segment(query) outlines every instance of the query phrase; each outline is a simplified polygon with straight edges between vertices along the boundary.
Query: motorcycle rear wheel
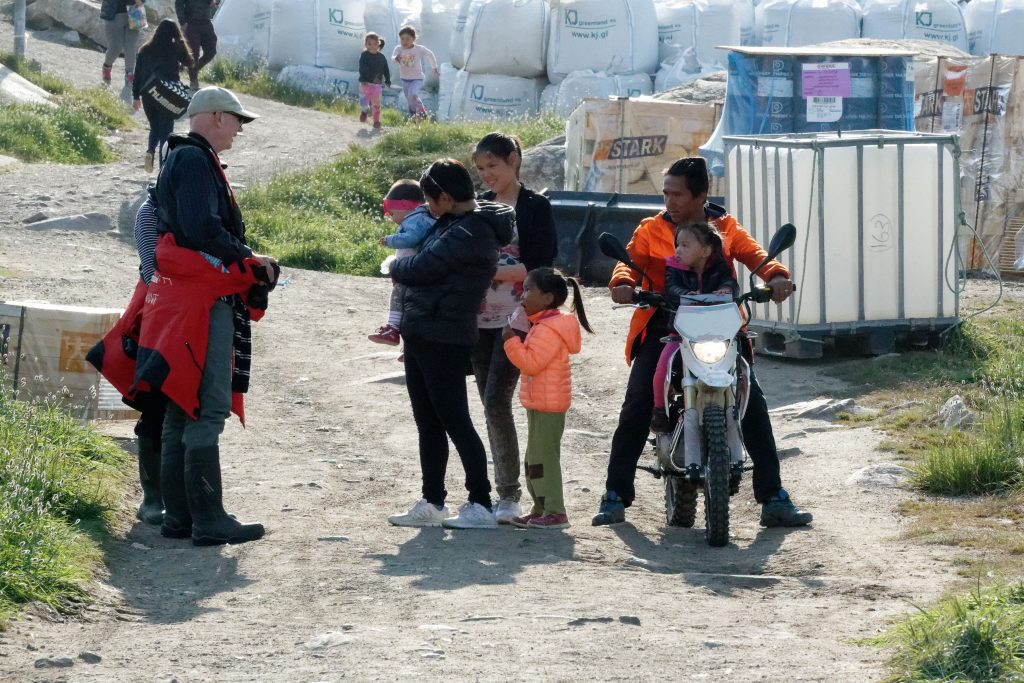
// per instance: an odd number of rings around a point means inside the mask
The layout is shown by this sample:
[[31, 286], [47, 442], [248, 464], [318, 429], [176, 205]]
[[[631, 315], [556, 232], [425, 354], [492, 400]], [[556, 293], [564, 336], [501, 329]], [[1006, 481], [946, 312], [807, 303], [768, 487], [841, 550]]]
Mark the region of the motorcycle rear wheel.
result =
[[698, 491], [696, 486], [689, 481], [680, 477], [664, 475], [666, 517], [668, 526], [691, 528], [695, 525], [696, 516]]
[[727, 435], [727, 423], [724, 409], [719, 406], [707, 406], [703, 412], [704, 467], [704, 501], [706, 524], [705, 538], [709, 546], [718, 547], [727, 545], [729, 540], [730, 456]]

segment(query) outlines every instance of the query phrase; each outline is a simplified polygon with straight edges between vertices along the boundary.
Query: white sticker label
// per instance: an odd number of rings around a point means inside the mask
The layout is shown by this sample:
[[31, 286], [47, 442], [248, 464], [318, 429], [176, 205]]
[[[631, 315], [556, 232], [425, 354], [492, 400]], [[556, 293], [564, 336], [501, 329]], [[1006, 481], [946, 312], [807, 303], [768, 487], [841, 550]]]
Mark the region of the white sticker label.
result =
[[841, 119], [843, 109], [842, 104], [844, 98], [838, 97], [822, 97], [810, 97], [806, 99], [807, 105], [807, 121], [815, 123], [826, 123], [835, 122]]

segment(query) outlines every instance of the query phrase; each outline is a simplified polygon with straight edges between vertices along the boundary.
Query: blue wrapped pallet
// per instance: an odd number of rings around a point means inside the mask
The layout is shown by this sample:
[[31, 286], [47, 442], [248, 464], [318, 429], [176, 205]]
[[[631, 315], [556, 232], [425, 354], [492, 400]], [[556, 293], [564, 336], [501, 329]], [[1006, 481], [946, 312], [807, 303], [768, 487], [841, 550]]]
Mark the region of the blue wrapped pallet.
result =
[[799, 133], [824, 133], [876, 129], [913, 131], [913, 60], [915, 53], [910, 51], [868, 48], [728, 47], [728, 82], [723, 114], [712, 136], [701, 149], [714, 176], [724, 176], [724, 136]]

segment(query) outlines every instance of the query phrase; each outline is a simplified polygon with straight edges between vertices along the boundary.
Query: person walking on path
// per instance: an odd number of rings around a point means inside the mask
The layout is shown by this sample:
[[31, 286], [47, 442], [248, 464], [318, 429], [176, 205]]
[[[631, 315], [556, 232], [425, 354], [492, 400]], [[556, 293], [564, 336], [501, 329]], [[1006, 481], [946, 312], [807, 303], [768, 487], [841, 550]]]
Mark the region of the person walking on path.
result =
[[360, 99], [362, 107], [359, 121], [365, 124], [372, 113], [373, 129], [381, 129], [381, 104], [384, 85], [391, 87], [390, 67], [386, 58], [381, 52], [386, 43], [377, 33], [366, 33], [364, 41], [365, 50], [361, 53], [359, 63], [359, 77]]
[[[675, 226], [685, 223], [707, 221], [714, 225], [722, 237], [726, 262], [738, 260], [751, 270], [757, 267], [766, 255], [764, 249], [723, 208], [707, 203], [709, 180], [705, 159], [699, 157], [678, 159], [666, 172], [663, 183], [665, 211], [640, 223], [627, 246], [631, 259], [649, 275], [653, 289], [664, 294], [666, 258], [673, 255]], [[647, 440], [653, 411], [653, 378], [664, 344], [660, 341], [668, 333], [669, 321], [658, 309], [636, 309], [632, 318], [626, 344], [626, 359], [631, 368], [618, 424], [612, 439], [605, 493], [592, 523], [596, 526], [619, 523], [625, 521], [625, 508], [634, 503], [636, 466]], [[779, 461], [765, 397], [754, 375], [752, 354], [747, 343], [743, 349], [751, 365], [749, 403], [741, 425], [744, 442], [753, 462], [753, 485], [755, 498], [762, 506], [760, 523], [767, 527], [807, 525], [812, 521], [812, 514], [797, 509], [782, 486]], [[640, 286], [640, 274], [621, 263], [616, 266], [609, 284], [612, 300], [616, 303], [633, 303], [634, 287]], [[773, 291], [773, 300], [780, 303], [793, 293], [794, 288], [787, 269], [778, 261], [771, 261], [758, 273]]]
[[125, 73], [124, 82], [126, 87], [131, 87], [134, 81], [137, 52], [142, 30], [129, 28], [128, 7], [142, 8], [145, 0], [102, 0], [100, 11], [100, 18], [104, 23], [107, 44], [102, 69], [102, 83], [109, 87], [112, 79], [112, 67], [118, 56], [123, 53]]
[[218, 6], [218, 0], [175, 0], [175, 8], [177, 17], [195, 61], [189, 70], [189, 87], [194, 91], [199, 89], [198, 75], [202, 68], [212, 61], [217, 52], [217, 37], [212, 18]]
[[180, 83], [180, 69], [193, 66], [193, 58], [178, 25], [172, 20], [164, 19], [159, 24], [150, 39], [139, 50], [135, 79], [133, 85], [133, 108], [137, 111], [143, 109], [150, 127], [147, 147], [144, 159], [144, 167], [147, 172], [153, 171], [155, 155], [173, 131], [175, 119], [162, 107], [142, 92], [152, 78]]
[[254, 254], [246, 244], [244, 222], [218, 156], [231, 147], [234, 139], [258, 115], [244, 109], [236, 96], [226, 89], [213, 87], [197, 91], [189, 106], [190, 130], [189, 136], [172, 135], [153, 196], [163, 235], [157, 248], [157, 269], [144, 312], [135, 378], [137, 389], [159, 390], [170, 399], [163, 429], [161, 478], [165, 511], [161, 534], [175, 538], [191, 537], [195, 545], [238, 543], [262, 538], [264, 531], [262, 524], [242, 524], [224, 511], [219, 442], [228, 414], [235, 412], [244, 421], [242, 397], [248, 388], [251, 365], [251, 322], [261, 318], [280, 271], [272, 258]]
[[422, 65], [422, 60], [426, 59], [430, 64], [435, 75], [439, 73], [439, 67], [435, 56], [432, 51], [421, 45], [416, 44], [417, 33], [414, 27], [406, 26], [399, 31], [400, 44], [395, 49], [393, 53], [393, 59], [399, 66], [399, 73], [403, 87], [403, 91], [407, 100], [410, 117], [414, 120], [424, 120], [427, 116], [426, 109], [418, 94], [424, 84], [425, 76]]
[[[431, 213], [438, 219], [433, 232], [416, 255], [396, 260], [389, 270], [394, 281], [406, 287], [401, 335], [404, 342], [406, 385], [419, 435], [419, 452], [422, 476], [422, 498], [407, 512], [389, 517], [390, 524], [401, 526], [444, 526], [452, 528], [496, 528], [491, 502], [486, 453], [472, 422], [468, 405], [466, 377], [471, 347], [478, 337], [477, 315], [486, 290], [495, 273], [497, 250], [511, 240], [514, 229], [514, 210], [504, 205], [476, 200], [474, 184], [466, 168], [456, 160], [446, 159], [433, 162], [419, 181]], [[449, 436], [455, 446], [465, 471], [468, 500], [454, 517], [448, 518], [445, 483]]]
[[480, 198], [515, 207], [516, 232], [509, 244], [501, 249], [498, 268], [478, 317], [479, 338], [472, 350], [472, 366], [484, 410], [498, 498], [496, 516], [498, 523], [505, 524], [522, 515], [520, 473], [522, 469], [519, 444], [512, 412], [512, 402], [520, 371], [507, 357], [501, 331], [511, 315], [519, 308], [523, 293], [523, 283], [529, 271], [553, 265], [557, 250], [556, 228], [550, 201], [525, 187], [519, 180], [522, 151], [518, 138], [493, 131], [479, 141], [472, 157], [480, 179], [488, 189]]
[[[581, 348], [580, 326], [593, 333], [587, 320], [578, 283], [551, 268], [540, 268], [530, 272], [526, 279], [523, 306], [532, 326], [524, 342], [510, 326], [503, 329], [504, 347], [509, 359], [523, 374], [519, 399], [527, 411], [528, 435], [526, 455], [526, 484], [533, 501], [532, 511], [511, 520], [516, 527], [557, 529], [569, 527], [564, 501], [560, 456], [560, 444], [564, 430], [566, 413], [571, 403], [571, 375], [569, 355], [578, 353]], [[559, 310], [567, 298], [570, 285], [573, 292], [572, 314]]]

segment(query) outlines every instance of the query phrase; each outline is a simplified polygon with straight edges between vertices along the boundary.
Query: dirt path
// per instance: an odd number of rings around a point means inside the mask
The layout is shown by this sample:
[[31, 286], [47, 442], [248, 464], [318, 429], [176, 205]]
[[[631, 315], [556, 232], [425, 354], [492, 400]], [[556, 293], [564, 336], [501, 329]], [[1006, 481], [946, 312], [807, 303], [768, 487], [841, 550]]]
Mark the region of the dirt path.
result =
[[[31, 614], [0, 635], [0, 681], [199, 681], [474, 680], [549, 680], [870, 681], [885, 675], [881, 654], [854, 641], [876, 633], [888, 619], [938, 595], [955, 573], [940, 551], [902, 543], [896, 506], [909, 492], [872, 483], [857, 474], [892, 458], [876, 449], [879, 433], [775, 415], [785, 481], [799, 502], [816, 513], [813, 529], [761, 530], [748, 482], [733, 502], [733, 542], [723, 550], [706, 547], [701, 530], [668, 529], [664, 524], [660, 483], [642, 473], [628, 523], [611, 529], [588, 526], [602, 488], [609, 443], [628, 370], [620, 360], [627, 313], [613, 312], [603, 291], [586, 292], [596, 336], [588, 339], [575, 365], [575, 395], [564, 446], [567, 507], [575, 525], [566, 532], [410, 530], [388, 527], [386, 516], [419, 498], [416, 436], [396, 354], [364, 341], [384, 312], [389, 287], [385, 281], [292, 270], [293, 284], [275, 294], [266, 320], [255, 327], [256, 357], [247, 431], [232, 421], [223, 440], [226, 502], [243, 519], [260, 519], [270, 531], [265, 541], [236, 547], [194, 549], [187, 543], [162, 539], [152, 528], [127, 522], [107, 553], [108, 572], [99, 581], [96, 602], [79, 617], [55, 622]], [[110, 211], [145, 181], [133, 160], [103, 167], [23, 166], [0, 179], [0, 297], [102, 306], [123, 305], [135, 278], [135, 255], [128, 242], [108, 235], [33, 232], [20, 222], [39, 208]], [[288, 151], [301, 163], [326, 158], [359, 137], [353, 121], [243, 98], [267, 118], [251, 128], [227, 161], [264, 179]], [[780, 407], [839, 389], [822, 365], [763, 361], [758, 371], [773, 406]], [[100, 654], [102, 662], [52, 670], [33, 668], [36, 660], [77, 656], [85, 650]], [[55, 46], [40, 59], [49, 60], [97, 61], [98, 54]], [[457, 464], [450, 472], [451, 503], [462, 502]], [[129, 437], [130, 424], [105, 425], [111, 434]], [[126, 137], [137, 148], [140, 132]]]

